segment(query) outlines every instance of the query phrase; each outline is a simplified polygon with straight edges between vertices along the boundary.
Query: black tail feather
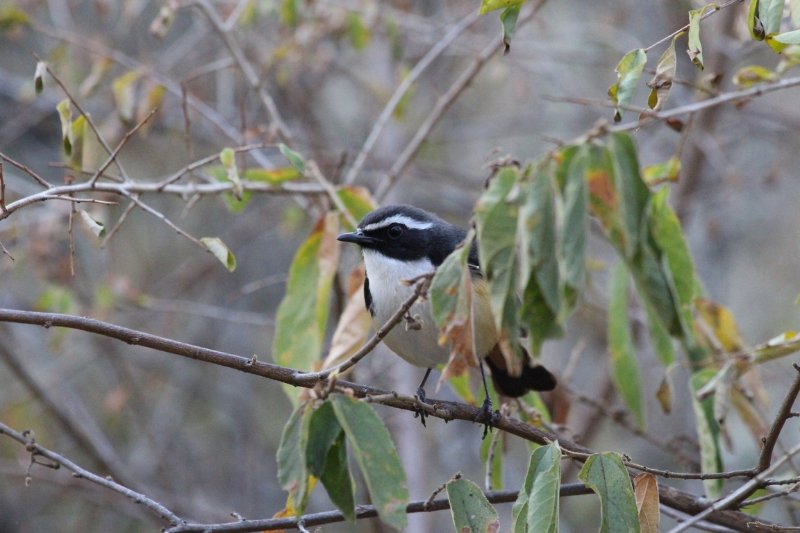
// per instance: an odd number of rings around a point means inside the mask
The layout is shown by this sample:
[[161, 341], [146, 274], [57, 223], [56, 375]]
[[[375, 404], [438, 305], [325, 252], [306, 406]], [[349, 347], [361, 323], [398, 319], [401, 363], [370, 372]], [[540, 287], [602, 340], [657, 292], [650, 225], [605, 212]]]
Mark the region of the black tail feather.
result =
[[521, 376], [512, 376], [507, 372], [505, 368], [501, 368], [494, 363], [488, 356], [485, 360], [491, 371], [493, 384], [498, 392], [506, 396], [515, 398], [522, 396], [531, 390], [536, 391], [549, 391], [555, 389], [557, 382], [555, 376], [551, 373], [542, 365], [524, 366]]

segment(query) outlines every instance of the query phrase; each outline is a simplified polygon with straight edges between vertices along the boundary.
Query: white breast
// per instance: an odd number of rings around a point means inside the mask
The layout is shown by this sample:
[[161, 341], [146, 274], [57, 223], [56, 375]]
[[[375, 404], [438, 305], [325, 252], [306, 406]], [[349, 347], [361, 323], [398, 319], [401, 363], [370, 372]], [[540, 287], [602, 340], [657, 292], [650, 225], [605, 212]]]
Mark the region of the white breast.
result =
[[[400, 281], [414, 278], [434, 271], [434, 266], [427, 258], [413, 261], [403, 261], [390, 258], [372, 250], [364, 249], [363, 252], [374, 313], [373, 320], [376, 328], [382, 326], [402, 305], [411, 295], [414, 290], [413, 286], [407, 286]], [[406, 330], [404, 321], [397, 324], [384, 339], [385, 344], [393, 351], [408, 362], [417, 366], [430, 367], [448, 362], [449, 348], [438, 344], [438, 332], [431, 315], [429, 301], [417, 302], [411, 309], [411, 314], [418, 319], [422, 327], [418, 330]]]

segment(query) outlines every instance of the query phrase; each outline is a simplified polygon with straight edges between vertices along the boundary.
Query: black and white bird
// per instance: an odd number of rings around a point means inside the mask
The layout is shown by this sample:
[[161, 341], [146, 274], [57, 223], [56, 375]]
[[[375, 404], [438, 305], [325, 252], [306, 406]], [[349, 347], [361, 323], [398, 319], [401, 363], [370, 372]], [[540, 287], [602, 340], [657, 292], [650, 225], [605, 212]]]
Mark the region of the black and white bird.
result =
[[[411, 295], [414, 288], [401, 282], [433, 272], [455, 248], [463, 242], [467, 232], [422, 209], [407, 205], [389, 205], [373, 211], [365, 216], [354, 232], [339, 235], [337, 240], [358, 244], [362, 249], [367, 275], [364, 287], [365, 303], [377, 328], [386, 323]], [[498, 343], [498, 336], [491, 310], [487, 285], [481, 277], [476, 243], [472, 242], [469, 261], [473, 279], [473, 325], [475, 353], [489, 365], [495, 389], [501, 394], [510, 397], [519, 397], [531, 390], [542, 391], [552, 390], [556, 384], [554, 376], [542, 366], [526, 360], [520, 375], [514, 376], [509, 373]], [[424, 385], [432, 367], [448, 363], [450, 348], [439, 344], [439, 333], [432, 317], [428, 300], [415, 303], [410, 312], [412, 316], [420, 317], [418, 328], [394, 327], [384, 339], [385, 344], [394, 352], [409, 363], [428, 369], [418, 391], [419, 400], [425, 401]], [[484, 409], [491, 409], [487, 394]]]

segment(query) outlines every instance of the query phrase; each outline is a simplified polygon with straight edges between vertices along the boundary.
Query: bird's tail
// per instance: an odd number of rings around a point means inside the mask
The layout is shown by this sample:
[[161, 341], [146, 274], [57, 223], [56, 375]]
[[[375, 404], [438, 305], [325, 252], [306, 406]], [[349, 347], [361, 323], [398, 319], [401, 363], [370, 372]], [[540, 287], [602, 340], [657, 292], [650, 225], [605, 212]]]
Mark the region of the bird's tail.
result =
[[513, 376], [508, 372], [504, 357], [498, 345], [494, 347], [485, 360], [490, 369], [494, 386], [500, 394], [514, 398], [522, 396], [530, 391], [549, 391], [555, 389], [557, 382], [555, 376], [547, 370], [543, 365], [531, 364], [526, 353], [526, 362], [520, 376]]

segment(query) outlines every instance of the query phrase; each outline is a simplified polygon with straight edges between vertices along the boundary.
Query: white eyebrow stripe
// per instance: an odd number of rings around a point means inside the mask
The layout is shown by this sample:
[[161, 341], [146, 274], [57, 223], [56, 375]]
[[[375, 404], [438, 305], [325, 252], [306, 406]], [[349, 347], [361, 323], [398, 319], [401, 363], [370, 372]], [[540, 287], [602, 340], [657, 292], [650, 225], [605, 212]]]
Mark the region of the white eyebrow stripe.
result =
[[380, 221], [367, 225], [362, 228], [363, 231], [372, 231], [390, 226], [395, 223], [403, 225], [410, 229], [423, 230], [431, 228], [434, 224], [431, 222], [422, 222], [408, 216], [400, 214], [397, 214]]

